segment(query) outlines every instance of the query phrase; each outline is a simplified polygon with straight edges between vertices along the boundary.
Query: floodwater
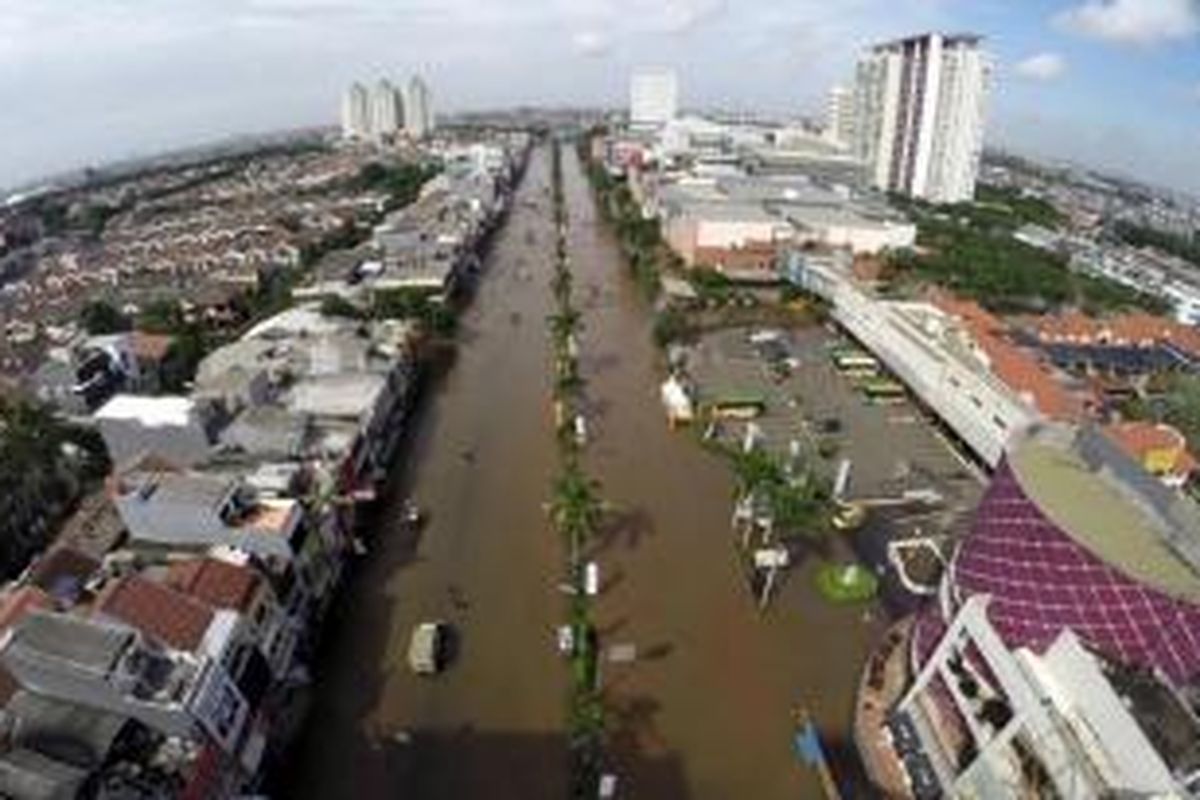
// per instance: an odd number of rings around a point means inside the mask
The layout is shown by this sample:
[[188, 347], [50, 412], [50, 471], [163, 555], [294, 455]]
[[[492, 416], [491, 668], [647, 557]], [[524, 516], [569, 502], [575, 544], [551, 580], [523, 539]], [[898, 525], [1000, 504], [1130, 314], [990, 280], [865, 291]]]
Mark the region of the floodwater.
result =
[[[557, 463], [549, 410], [548, 286], [552, 251], [548, 147], [535, 150], [508, 221], [492, 246], [476, 298], [465, 315], [457, 362], [429, 390], [414, 420], [416, 432], [366, 556], [336, 607], [317, 674], [316, 699], [308, 728], [288, 768], [287, 797], [563, 798], [566, 793], [566, 665], [554, 652], [554, 628], [566, 614], [559, 588], [564, 549], [548, 527], [543, 508]], [[602, 664], [619, 798], [820, 798], [816, 777], [791, 754], [792, 712], [804, 706], [818, 719], [834, 757], [845, 750], [858, 671], [879, 627], [857, 610], [831, 608], [811, 590], [811, 563], [791, 572], [768, 611], [761, 614], [736, 560], [729, 524], [732, 482], [724, 465], [683, 432], [669, 432], [656, 394], [660, 373], [650, 335], [650, 319], [607, 228], [597, 217], [590, 189], [570, 148], [564, 148], [564, 169], [578, 304], [583, 312], [582, 362], [592, 414], [586, 462], [614, 509], [614, 523], [590, 549], [603, 575], [595, 613], [604, 646], [633, 644], [636, 661]], [[404, 658], [411, 627], [423, 619], [449, 620], [458, 632], [455, 659], [443, 676], [424, 680], [408, 672]], [[398, 524], [400, 501], [411, 493], [431, 515], [416, 538]]]

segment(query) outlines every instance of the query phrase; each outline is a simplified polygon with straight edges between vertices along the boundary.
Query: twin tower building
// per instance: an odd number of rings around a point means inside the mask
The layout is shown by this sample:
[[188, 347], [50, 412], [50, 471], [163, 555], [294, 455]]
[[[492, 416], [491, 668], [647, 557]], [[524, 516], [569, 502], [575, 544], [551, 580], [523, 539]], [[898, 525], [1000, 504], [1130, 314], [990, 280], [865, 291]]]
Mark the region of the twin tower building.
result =
[[413, 76], [405, 87], [397, 87], [385, 78], [369, 89], [359, 82], [352, 83], [343, 96], [341, 115], [343, 137], [349, 139], [384, 141], [393, 139], [403, 134], [413, 139], [422, 139], [434, 129], [434, 118], [431, 92], [420, 76]]

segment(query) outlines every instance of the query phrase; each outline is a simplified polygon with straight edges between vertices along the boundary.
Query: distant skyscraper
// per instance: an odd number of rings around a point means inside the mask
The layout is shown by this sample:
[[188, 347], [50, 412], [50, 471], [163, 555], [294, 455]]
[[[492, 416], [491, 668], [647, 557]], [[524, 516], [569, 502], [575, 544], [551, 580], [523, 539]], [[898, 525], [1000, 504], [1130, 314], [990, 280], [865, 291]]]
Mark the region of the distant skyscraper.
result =
[[361, 83], [355, 82], [347, 89], [342, 98], [341, 119], [343, 137], [349, 139], [363, 139], [370, 137], [371, 127], [371, 118], [369, 92]]
[[829, 141], [840, 146], [851, 147], [854, 143], [855, 113], [854, 102], [854, 92], [843, 85], [835, 85], [830, 91], [827, 103], [825, 137]]
[[664, 124], [674, 119], [677, 113], [678, 93], [678, 81], [674, 71], [666, 69], [645, 69], [634, 72], [630, 85], [630, 122], [632, 126], [655, 126]]
[[385, 79], [381, 79], [374, 88], [371, 99], [371, 132], [374, 137], [381, 138], [393, 136], [400, 132], [403, 124], [404, 116], [402, 98], [391, 82]]
[[414, 139], [423, 138], [431, 133], [435, 126], [432, 96], [428, 87], [420, 76], [413, 75], [407, 85], [405, 96], [405, 108], [404, 127], [407, 134]]
[[889, 42], [872, 47], [859, 61], [856, 77], [855, 98], [856, 152], [866, 163], [870, 181], [878, 188], [942, 203], [966, 201], [973, 197], [983, 145], [985, 107], [990, 69], [986, 55], [979, 49], [979, 36], [930, 34]]

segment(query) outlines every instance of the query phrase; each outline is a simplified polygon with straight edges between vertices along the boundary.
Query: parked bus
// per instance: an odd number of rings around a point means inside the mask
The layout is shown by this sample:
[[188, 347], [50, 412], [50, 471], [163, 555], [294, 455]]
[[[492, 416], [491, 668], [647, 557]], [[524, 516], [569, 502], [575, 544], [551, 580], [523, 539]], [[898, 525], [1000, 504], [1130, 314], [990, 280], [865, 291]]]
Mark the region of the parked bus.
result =
[[876, 358], [868, 354], [858, 351], [845, 351], [835, 353], [833, 359], [835, 367], [840, 371], [855, 369], [869, 369], [878, 370], [880, 365]]
[[862, 388], [867, 398], [874, 401], [898, 400], [904, 398], [906, 394], [905, 386], [895, 381], [889, 380], [878, 380], [864, 383]]

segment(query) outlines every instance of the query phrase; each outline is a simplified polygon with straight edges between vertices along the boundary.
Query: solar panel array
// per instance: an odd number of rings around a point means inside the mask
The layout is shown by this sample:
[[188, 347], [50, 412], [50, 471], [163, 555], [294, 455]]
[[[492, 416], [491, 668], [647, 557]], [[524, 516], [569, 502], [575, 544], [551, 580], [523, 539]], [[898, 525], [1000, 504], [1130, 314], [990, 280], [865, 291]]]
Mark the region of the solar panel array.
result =
[[1159, 669], [1178, 683], [1200, 676], [1200, 604], [1173, 597], [1127, 576], [1083, 547], [1051, 521], [1025, 493], [1006, 461], [998, 468], [973, 520], [971, 531], [957, 553], [952, 570], [957, 597], [990, 594], [989, 618], [1007, 645], [1043, 651], [1064, 627], [1070, 627], [1085, 643], [1105, 655], [1125, 663]]

